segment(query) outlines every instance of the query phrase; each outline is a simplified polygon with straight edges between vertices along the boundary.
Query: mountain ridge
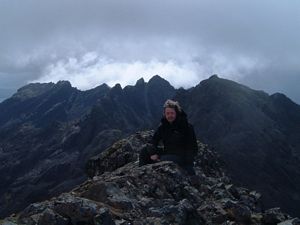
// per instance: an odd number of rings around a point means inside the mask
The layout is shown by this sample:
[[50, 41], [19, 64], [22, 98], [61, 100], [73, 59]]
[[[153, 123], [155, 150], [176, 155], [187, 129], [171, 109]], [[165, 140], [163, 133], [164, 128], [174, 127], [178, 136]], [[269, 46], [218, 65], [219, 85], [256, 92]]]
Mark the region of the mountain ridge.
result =
[[[174, 89], [167, 80], [155, 76], [147, 82], [141, 79], [133, 86], [111, 88], [104, 84], [87, 91], [80, 91], [72, 87], [66, 82], [62, 82], [54, 89], [55, 84], [50, 84], [46, 91], [40, 95], [31, 94], [32, 98], [25, 98], [21, 101], [14, 98], [8, 99], [0, 104], [0, 161], [4, 164], [0, 165], [0, 174], [3, 180], [0, 190], [0, 216], [7, 215], [13, 211], [20, 210], [33, 201], [39, 201], [68, 190], [78, 184], [86, 178], [84, 174], [84, 167], [89, 158], [100, 153], [115, 141], [138, 130], [153, 129], [158, 125], [162, 112], [162, 105], [166, 99], [173, 98], [179, 101], [188, 115], [190, 122], [194, 125], [198, 138], [212, 147], [223, 157], [231, 176], [235, 183], [255, 189], [263, 193], [269, 205], [280, 206], [295, 216], [300, 203], [297, 199], [299, 177], [299, 158], [300, 137], [299, 120], [299, 106], [286, 97], [280, 94], [269, 95], [261, 91], [257, 91], [232, 81], [213, 76], [190, 89]], [[30, 180], [36, 181], [36, 196], [32, 196]], [[59, 181], [55, 181], [55, 176], [58, 172], [60, 176]]]
[[[52, 83], [50, 89], [41, 95], [20, 101], [18, 105], [10, 99], [0, 104], [0, 144], [1, 148], [0, 155], [0, 162], [8, 162], [0, 165], [0, 175], [5, 178], [0, 186], [0, 206], [0, 215], [6, 215], [14, 211], [22, 209], [31, 202], [38, 201], [65, 191], [86, 179], [84, 173], [84, 167], [85, 161], [94, 154], [98, 153], [123, 136], [139, 129], [151, 126], [161, 116], [161, 109], [151, 106], [155, 104], [162, 105], [165, 100], [173, 95], [174, 89], [171, 85], [157, 95], [152, 89], [135, 87], [130, 91], [119, 88], [120, 93], [114, 93], [113, 87], [108, 89], [105, 85], [99, 88], [84, 92], [79, 91], [62, 82], [54, 91]], [[129, 98], [132, 90], [138, 96], [143, 96], [147, 101], [141, 100], [133, 101]], [[37, 181], [37, 185], [32, 189], [32, 180]], [[143, 108], [128, 107], [138, 104]], [[145, 118], [145, 109], [151, 109]], [[165, 81], [161, 79], [162, 85], [166, 85]], [[155, 80], [159, 85], [159, 78]], [[56, 179], [55, 174], [60, 174]], [[7, 111], [2, 110], [5, 106]]]
[[[227, 167], [230, 173], [238, 183], [256, 189], [260, 190], [267, 199], [266, 201], [274, 205], [279, 203], [271, 196], [280, 195], [281, 206], [289, 207], [289, 200], [293, 199], [293, 194], [286, 193], [299, 193], [300, 189], [295, 186], [300, 185], [298, 160], [299, 158], [300, 107], [282, 94], [269, 95], [261, 91], [256, 91], [232, 81], [225, 80], [215, 76], [210, 79], [206, 80], [195, 87], [177, 97], [178, 100], [183, 103], [186, 110], [201, 140], [213, 147], [214, 146], [222, 156], [227, 163]], [[289, 183], [291, 189], [286, 189], [285, 183]], [[294, 207], [294, 213], [297, 213], [297, 207]], [[278, 97], [283, 102], [277, 102]], [[278, 188], [283, 189], [278, 193]], [[194, 105], [198, 105], [195, 111]], [[299, 203], [296, 197], [294, 201]]]

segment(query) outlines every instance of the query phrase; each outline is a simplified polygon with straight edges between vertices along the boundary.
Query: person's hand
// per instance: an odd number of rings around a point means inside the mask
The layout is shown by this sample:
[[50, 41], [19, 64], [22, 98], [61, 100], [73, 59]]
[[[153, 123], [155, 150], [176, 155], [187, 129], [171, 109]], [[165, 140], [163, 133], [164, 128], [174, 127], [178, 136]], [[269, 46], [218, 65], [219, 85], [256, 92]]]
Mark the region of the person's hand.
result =
[[159, 156], [156, 154], [150, 156], [151, 160], [155, 161], [159, 161]]

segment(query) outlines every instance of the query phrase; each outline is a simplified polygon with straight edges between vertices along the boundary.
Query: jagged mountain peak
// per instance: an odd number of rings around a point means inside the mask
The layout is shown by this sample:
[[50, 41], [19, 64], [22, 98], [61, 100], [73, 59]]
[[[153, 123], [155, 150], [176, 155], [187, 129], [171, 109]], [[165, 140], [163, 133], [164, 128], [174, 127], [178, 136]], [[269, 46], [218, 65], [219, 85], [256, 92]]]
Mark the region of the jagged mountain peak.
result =
[[149, 78], [149, 82], [148, 80], [149, 85], [166, 85], [171, 86], [169, 82], [163, 78], [158, 75], [154, 75], [150, 80]]
[[270, 96], [270, 97], [274, 102], [279, 103], [286, 106], [297, 107], [299, 108], [300, 106], [296, 103], [292, 101], [292, 100], [282, 93], [275, 93], [271, 95]]
[[135, 85], [136, 86], [144, 86], [145, 84], [144, 78], [143, 77], [139, 79], [138, 79]]
[[123, 92], [123, 90], [120, 84], [118, 82], [116, 85], [111, 88], [109, 93], [114, 96], [115, 95], [121, 95]]
[[69, 81], [65, 80], [61, 80], [57, 82], [56, 85], [56, 86], [61, 87], [72, 87], [71, 83]]
[[63, 88], [68, 89], [73, 88], [70, 82], [61, 80], [60, 82], [59, 80], [56, 84], [52, 82], [46, 83], [30, 83], [18, 89], [16, 93], [11, 97], [13, 98], [21, 99], [23, 100], [33, 98], [41, 95], [53, 89], [61, 89]]
[[120, 83], [115, 84], [112, 88], [113, 89], [117, 89], [122, 90], [122, 87]]
[[97, 87], [102, 88], [110, 89], [110, 87], [105, 83], [102, 84]]
[[[243, 107], [248, 104], [249, 106], [254, 104], [259, 105], [263, 104], [269, 100], [269, 95], [263, 91], [251, 89], [249, 87], [234, 81], [218, 77], [217, 75], [214, 75], [209, 78], [200, 82], [196, 87], [189, 90], [196, 96], [201, 96], [207, 98], [207, 101], [212, 101], [213, 105], [215, 103], [219, 104], [220, 103], [225, 104], [230, 104], [234, 103]], [[201, 101], [204, 99], [202, 97]], [[196, 97], [195, 101], [197, 101]], [[199, 97], [198, 101], [200, 101]]]
[[207, 79], [219, 79], [219, 76], [216, 74], [214, 74]]
[[80, 91], [83, 93], [96, 92], [105, 92], [105, 93], [109, 91], [111, 88], [105, 83], [104, 83], [100, 85], [95, 87], [95, 88], [84, 91]]
[[200, 82], [199, 87], [208, 87], [215, 88], [230, 89], [248, 91], [252, 91], [252, 89], [246, 86], [231, 80], [223, 78], [221, 78], [216, 75], [212, 75], [211, 77]]
[[20, 88], [17, 91], [12, 97], [13, 98], [26, 99], [38, 96], [48, 91], [55, 86], [55, 84], [51, 82], [52, 83], [31, 83]]

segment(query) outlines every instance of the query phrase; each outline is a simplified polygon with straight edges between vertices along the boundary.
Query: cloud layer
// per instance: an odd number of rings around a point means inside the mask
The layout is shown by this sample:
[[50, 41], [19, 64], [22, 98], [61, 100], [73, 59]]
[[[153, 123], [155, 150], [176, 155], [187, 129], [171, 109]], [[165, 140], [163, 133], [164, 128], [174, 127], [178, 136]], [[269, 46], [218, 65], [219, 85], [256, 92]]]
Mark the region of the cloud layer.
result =
[[15, 0], [5, 0], [0, 2], [0, 28], [1, 32], [0, 49], [0, 95], [32, 81], [49, 82], [47, 81], [70, 80], [72, 85], [84, 90], [94, 87], [104, 82], [113, 85], [118, 82], [123, 85], [132, 84], [142, 76], [147, 80], [157, 73], [168, 80], [176, 87], [191, 87], [213, 74], [240, 82], [257, 89], [262, 89], [271, 93], [280, 91], [286, 94], [294, 100], [300, 103], [300, 91], [296, 84], [300, 82], [300, 66], [298, 62], [300, 55], [300, 47], [298, 43], [300, 38], [300, 16], [298, 12], [300, 1], [290, 0], [283, 2], [267, 0], [263, 1], [254, 0], [250, 2], [233, 0], [224, 2], [215, 0], [185, 1], [172, 0], [144, 2], [137, 0], [116, 1], [74, 0], [59, 0], [46, 1], [28, 0], [20, 2]]

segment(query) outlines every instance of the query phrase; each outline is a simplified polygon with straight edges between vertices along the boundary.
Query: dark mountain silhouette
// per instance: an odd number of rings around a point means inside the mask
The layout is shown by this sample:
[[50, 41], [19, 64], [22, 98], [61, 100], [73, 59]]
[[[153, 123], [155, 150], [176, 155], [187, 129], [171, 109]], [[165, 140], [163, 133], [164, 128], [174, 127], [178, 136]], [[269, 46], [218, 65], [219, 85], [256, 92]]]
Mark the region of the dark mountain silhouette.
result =
[[104, 149], [123, 136], [143, 128], [148, 128], [157, 124], [162, 113], [160, 106], [164, 103], [165, 99], [174, 95], [175, 90], [169, 83], [158, 76], [154, 76], [147, 84], [141, 78], [135, 86], [127, 86], [123, 90], [119, 84], [110, 89], [107, 85], [102, 85], [94, 89], [83, 92], [71, 87], [69, 82], [63, 81], [53, 84], [30, 84], [18, 90], [18, 92], [9, 99], [0, 104], [0, 174], [1, 178], [0, 189], [0, 217], [22, 209], [30, 203], [48, 198], [68, 190], [86, 179], [84, 172], [84, 167], [87, 160]]
[[260, 191], [263, 194], [265, 202], [268, 207], [278, 205], [287, 210], [295, 214], [299, 213], [300, 205], [300, 163], [299, 159], [300, 147], [299, 143], [300, 139], [300, 106], [294, 103], [282, 94], [275, 94], [270, 96], [262, 91], [256, 91], [232, 81], [219, 78], [213, 75], [210, 79], [202, 81], [199, 85], [188, 90], [182, 90], [176, 96], [183, 104], [190, 117], [191, 122], [194, 124], [196, 132], [202, 141], [215, 148], [220, 154], [227, 165], [226, 167], [235, 182]]
[[14, 125], [22, 124], [28, 122], [38, 126], [46, 126], [53, 121], [65, 122], [73, 120], [87, 113], [96, 102], [100, 98], [109, 92], [110, 88], [105, 84], [93, 89], [83, 92], [71, 87], [71, 84], [67, 81], [61, 81], [56, 84], [52, 83], [40, 84], [41, 83], [30, 84], [21, 88], [10, 98], [0, 104], [0, 127], [10, 127]]
[[234, 82], [213, 76], [193, 88], [187, 90], [181, 89], [176, 90], [165, 80], [155, 75], [148, 83], [141, 79], [133, 86], [127, 86], [123, 88], [118, 84], [111, 88], [104, 84], [88, 91], [80, 91], [72, 87], [69, 82], [63, 81], [57, 83], [39, 84], [31, 84], [19, 89], [17, 93], [0, 104], [0, 218], [22, 209], [30, 203], [43, 200], [69, 190], [85, 180], [84, 169], [86, 162], [93, 156], [97, 155], [117, 140], [139, 130], [156, 128], [162, 113], [162, 105], [167, 98], [177, 98], [183, 106], [195, 128], [198, 138], [213, 147], [221, 156], [234, 183], [258, 190], [263, 193], [264, 201], [268, 207], [279, 206], [295, 216], [299, 211], [300, 175], [299, 161], [300, 153], [300, 107], [282, 94], [269, 95], [261, 91], [256, 91]]

